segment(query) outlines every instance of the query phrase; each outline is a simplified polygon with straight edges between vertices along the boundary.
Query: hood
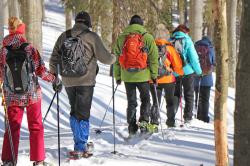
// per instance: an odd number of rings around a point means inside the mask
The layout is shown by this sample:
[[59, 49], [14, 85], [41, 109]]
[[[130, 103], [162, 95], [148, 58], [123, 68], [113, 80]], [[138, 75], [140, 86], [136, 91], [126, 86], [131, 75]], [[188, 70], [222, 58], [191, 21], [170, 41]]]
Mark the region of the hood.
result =
[[211, 46], [212, 44], [209, 38], [207, 37], [203, 37], [202, 40], [197, 41], [195, 44], [207, 45]]
[[133, 25], [128, 25], [130, 26], [126, 27], [122, 34], [123, 35], [127, 35], [131, 33], [140, 33], [141, 34], [146, 33], [146, 31], [144, 27], [144, 26], [137, 24], [131, 24]]
[[188, 34], [185, 33], [180, 31], [176, 31], [178, 32], [173, 33], [171, 37], [172, 38], [177, 38], [175, 39], [184, 38], [188, 38], [189, 37]]
[[89, 30], [88, 26], [84, 25], [86, 24], [81, 23], [77, 23], [73, 26], [72, 31], [71, 33], [73, 37], [77, 36], [78, 35], [84, 31]]

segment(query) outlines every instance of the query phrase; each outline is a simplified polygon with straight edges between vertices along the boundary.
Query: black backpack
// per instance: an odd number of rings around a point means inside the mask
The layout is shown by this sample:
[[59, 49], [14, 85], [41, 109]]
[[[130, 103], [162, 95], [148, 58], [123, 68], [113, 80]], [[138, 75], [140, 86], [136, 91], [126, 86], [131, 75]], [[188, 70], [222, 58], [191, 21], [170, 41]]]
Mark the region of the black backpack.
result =
[[23, 94], [29, 91], [31, 87], [32, 82], [34, 78], [35, 77], [33, 73], [34, 71], [33, 63], [31, 59], [27, 54], [26, 50], [24, 49], [30, 44], [28, 43], [23, 43], [20, 47], [16, 48], [12, 48], [12, 46], [8, 46], [4, 47], [8, 50], [7, 56], [6, 54], [5, 74], [5, 84], [9, 90], [13, 93], [18, 94]]
[[69, 31], [66, 31], [66, 38], [61, 47], [61, 70], [60, 74], [65, 77], [77, 77], [84, 76], [87, 72], [87, 66], [90, 62], [93, 57], [93, 55], [88, 61], [86, 55], [86, 51], [84, 47], [83, 42], [80, 36], [89, 32], [88, 30], [81, 33], [75, 37], [72, 37], [71, 32], [71, 30], [67, 30]]

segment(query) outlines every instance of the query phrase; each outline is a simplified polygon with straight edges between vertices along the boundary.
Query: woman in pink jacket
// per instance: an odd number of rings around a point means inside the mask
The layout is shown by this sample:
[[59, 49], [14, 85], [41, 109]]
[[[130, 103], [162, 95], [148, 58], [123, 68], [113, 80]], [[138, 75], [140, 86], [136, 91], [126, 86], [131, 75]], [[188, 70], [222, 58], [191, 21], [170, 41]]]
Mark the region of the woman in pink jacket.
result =
[[[54, 84], [61, 82], [54, 75], [47, 71], [39, 53], [26, 39], [24, 36], [25, 32], [25, 25], [22, 21], [15, 17], [11, 17], [8, 22], [9, 30], [9, 34], [3, 40], [3, 46], [0, 51], [0, 82], [3, 86], [4, 100], [7, 111], [8, 119], [11, 133], [15, 157], [12, 156], [13, 152], [11, 150], [11, 144], [9, 139], [8, 130], [5, 131], [2, 150], [2, 157], [3, 165], [11, 166], [16, 164], [18, 153], [18, 149], [20, 133], [21, 124], [24, 111], [25, 107], [27, 112], [28, 127], [30, 134], [30, 160], [35, 162], [33, 165], [48, 165], [44, 161], [45, 157], [44, 138], [44, 129], [42, 121], [41, 106], [41, 101], [42, 95], [40, 86], [37, 77], [39, 77], [46, 81], [51, 82]], [[25, 55], [28, 59], [27, 63], [29, 74], [25, 75], [22, 75], [22, 81], [18, 81], [19, 77], [14, 74], [14, 70], [18, 70], [18, 63], [14, 62], [12, 58], [17, 55], [21, 57], [21, 56]], [[22, 86], [18, 87], [18, 83], [22, 82]], [[11, 75], [12, 79], [11, 80], [9, 72], [13, 72]], [[23, 67], [21, 71], [25, 70]]]

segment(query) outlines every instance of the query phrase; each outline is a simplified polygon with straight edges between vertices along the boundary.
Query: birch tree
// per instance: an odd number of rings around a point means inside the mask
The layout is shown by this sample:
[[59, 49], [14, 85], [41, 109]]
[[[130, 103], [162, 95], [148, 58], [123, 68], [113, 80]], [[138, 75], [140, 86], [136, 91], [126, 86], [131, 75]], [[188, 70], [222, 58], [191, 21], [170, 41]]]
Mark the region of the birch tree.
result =
[[250, 151], [249, 153], [250, 145], [250, 114], [249, 110], [250, 106], [249, 102], [250, 94], [250, 65], [249, 67], [250, 59], [249, 53], [250, 33], [250, 12], [249, 8], [250, 4], [250, 1], [246, 0], [242, 0], [242, 10], [241, 26], [240, 41], [240, 45], [237, 65], [236, 70], [236, 92], [235, 107], [234, 120], [235, 124], [234, 145], [234, 165], [237, 166], [249, 165], [250, 161]]
[[228, 52], [227, 37], [226, 4], [226, 0], [212, 0], [213, 4], [214, 28], [214, 39], [216, 55], [216, 61], [217, 65], [216, 72], [215, 97], [214, 102], [215, 100], [214, 107], [214, 124], [215, 140], [216, 162], [215, 166], [228, 166], [229, 164], [228, 154], [227, 127], [227, 107], [228, 85]]
[[194, 42], [195, 42], [201, 39], [202, 35], [203, 18], [203, 0], [190, 0], [193, 1], [193, 12], [193, 16], [191, 24], [192, 24], [192, 30], [191, 28], [192, 34], [192, 38]]

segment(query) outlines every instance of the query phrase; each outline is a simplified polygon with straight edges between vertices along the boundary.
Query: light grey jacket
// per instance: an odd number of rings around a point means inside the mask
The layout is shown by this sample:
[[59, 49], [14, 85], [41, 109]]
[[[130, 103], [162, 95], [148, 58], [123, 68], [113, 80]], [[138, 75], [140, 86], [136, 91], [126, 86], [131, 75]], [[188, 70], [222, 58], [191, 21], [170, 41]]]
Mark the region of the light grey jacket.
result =
[[[111, 55], [108, 51], [104, 46], [99, 36], [94, 32], [88, 31], [90, 32], [81, 35], [81, 39], [83, 40], [84, 47], [86, 51], [86, 56], [88, 56], [87, 59], [91, 59], [91, 57], [93, 57], [92, 59], [87, 66], [88, 70], [87, 74], [83, 76], [79, 77], [62, 77], [62, 80], [65, 87], [80, 86], [91, 86], [95, 85], [96, 81], [95, 80], [96, 76], [97, 62], [98, 59], [101, 63], [108, 64], [112, 64], [114, 63], [116, 59], [114, 55]], [[62, 45], [66, 38], [66, 32], [63, 32], [59, 37], [55, 45], [51, 56], [49, 62], [50, 71], [53, 73], [57, 73], [56, 67], [58, 63], [60, 63], [61, 56], [60, 54], [60, 50]], [[88, 27], [81, 23], [76, 23], [72, 29], [71, 32], [72, 37], [74, 37], [78, 35], [84, 31], [88, 30]]]

